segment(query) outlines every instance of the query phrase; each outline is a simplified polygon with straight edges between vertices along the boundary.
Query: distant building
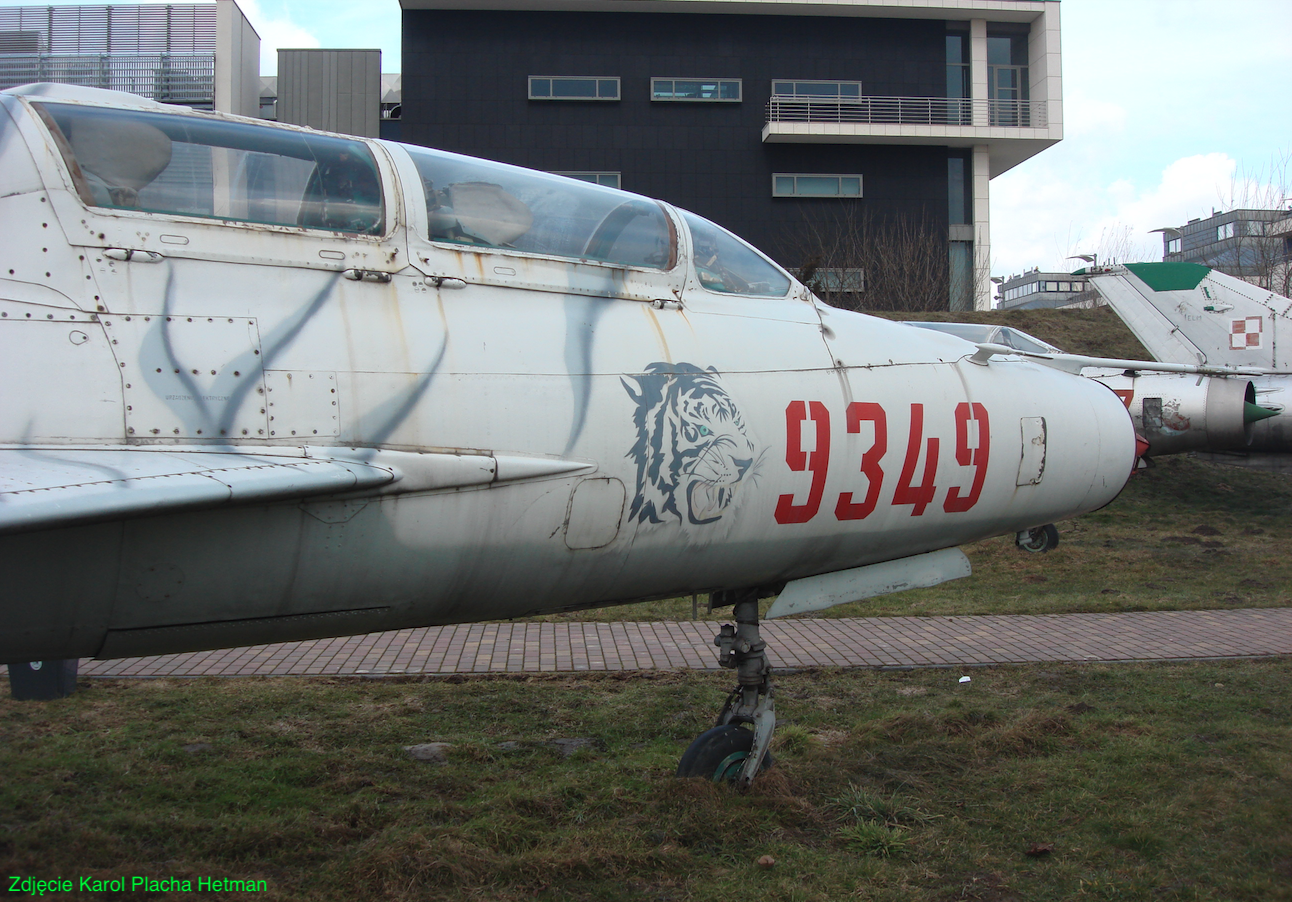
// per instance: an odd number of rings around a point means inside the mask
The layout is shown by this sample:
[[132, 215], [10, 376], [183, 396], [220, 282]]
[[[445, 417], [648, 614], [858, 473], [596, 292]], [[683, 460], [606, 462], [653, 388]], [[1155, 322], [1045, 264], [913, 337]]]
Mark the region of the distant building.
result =
[[1000, 284], [1000, 302], [998, 308], [1002, 310], [1058, 308], [1072, 306], [1088, 306], [1089, 295], [1092, 290], [1088, 288], [1085, 276], [1068, 273], [1044, 272], [1034, 269], [1018, 275], [1012, 275]]
[[377, 49], [280, 49], [278, 53], [278, 75], [276, 81], [275, 118], [279, 121], [323, 130], [373, 138], [380, 137], [382, 78], [381, 71], [381, 51]]
[[0, 7], [0, 90], [27, 83], [50, 82], [130, 92], [158, 101], [257, 117], [260, 108], [259, 37], [234, 0], [217, 0], [213, 3], [181, 3], [162, 5], [110, 5], [23, 7]]
[[[678, 204], [735, 231], [793, 270], [805, 267], [812, 255], [799, 239], [808, 224], [826, 231], [825, 244], [867, 223], [917, 222], [942, 244], [942, 304], [955, 309], [990, 308], [989, 181], [1062, 139], [1059, 3], [1053, 0], [403, 0], [403, 140], [590, 179]], [[881, 290], [882, 278], [826, 259], [817, 264], [841, 282]]]
[[[401, 140], [399, 130], [401, 111], [401, 75], [397, 73], [382, 73], [380, 77], [380, 119], [379, 136], [383, 139], [397, 141]], [[278, 76], [261, 76], [260, 81], [260, 115], [262, 119], [277, 121]]]
[[387, 140], [402, 141], [401, 119], [402, 113], [402, 75], [398, 73], [381, 73], [380, 123], [380, 137]]
[[1289, 263], [1292, 259], [1292, 209], [1238, 209], [1192, 220], [1180, 228], [1163, 228], [1163, 261], [1199, 263], [1281, 294], [1289, 294]]

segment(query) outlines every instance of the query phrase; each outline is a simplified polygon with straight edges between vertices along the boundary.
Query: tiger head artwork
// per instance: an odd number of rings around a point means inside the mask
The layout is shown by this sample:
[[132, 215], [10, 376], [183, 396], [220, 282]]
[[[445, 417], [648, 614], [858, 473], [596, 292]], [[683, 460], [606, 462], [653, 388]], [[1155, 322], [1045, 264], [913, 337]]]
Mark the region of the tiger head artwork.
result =
[[636, 492], [628, 516], [636, 522], [658, 524], [672, 519], [686, 526], [703, 526], [720, 520], [734, 505], [742, 480], [752, 472], [758, 454], [747, 433], [738, 407], [720, 384], [716, 369], [704, 370], [692, 364], [655, 362], [647, 366], [642, 374], [623, 377], [623, 385], [637, 406], [633, 416], [638, 438], [627, 455], [637, 464]]

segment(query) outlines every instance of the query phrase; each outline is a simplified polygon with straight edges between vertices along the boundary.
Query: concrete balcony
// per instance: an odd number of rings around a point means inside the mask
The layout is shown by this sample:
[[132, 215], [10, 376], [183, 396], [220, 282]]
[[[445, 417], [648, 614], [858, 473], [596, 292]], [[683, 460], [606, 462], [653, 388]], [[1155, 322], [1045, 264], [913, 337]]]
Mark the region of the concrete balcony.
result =
[[1062, 139], [1061, 122], [1053, 121], [1047, 101], [878, 96], [844, 99], [773, 95], [767, 104], [762, 139], [765, 143], [798, 143], [928, 145], [955, 147], [989, 146], [992, 176], [996, 176]]

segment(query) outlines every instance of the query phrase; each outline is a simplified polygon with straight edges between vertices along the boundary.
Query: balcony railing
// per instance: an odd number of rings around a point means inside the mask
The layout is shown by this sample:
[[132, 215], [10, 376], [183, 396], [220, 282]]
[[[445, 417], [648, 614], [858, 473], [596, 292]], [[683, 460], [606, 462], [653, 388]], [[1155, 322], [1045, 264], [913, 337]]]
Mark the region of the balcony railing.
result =
[[214, 53], [109, 54], [0, 53], [0, 90], [28, 83], [49, 82], [124, 91], [162, 102], [210, 107], [214, 98]]
[[855, 99], [825, 99], [773, 94], [767, 105], [767, 123], [893, 124], [902, 125], [1026, 127], [1043, 128], [1048, 126], [1047, 106], [1044, 101], [969, 99], [925, 97], [872, 96]]

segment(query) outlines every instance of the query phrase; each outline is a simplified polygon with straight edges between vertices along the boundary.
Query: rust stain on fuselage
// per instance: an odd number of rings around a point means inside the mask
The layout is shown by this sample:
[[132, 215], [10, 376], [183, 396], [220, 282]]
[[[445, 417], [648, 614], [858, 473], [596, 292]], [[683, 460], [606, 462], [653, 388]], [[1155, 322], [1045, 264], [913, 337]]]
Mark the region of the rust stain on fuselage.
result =
[[662, 359], [670, 363], [674, 362], [666, 337], [660, 323], [655, 308], [645, 304], [642, 308], [658, 339], [661, 350]]

